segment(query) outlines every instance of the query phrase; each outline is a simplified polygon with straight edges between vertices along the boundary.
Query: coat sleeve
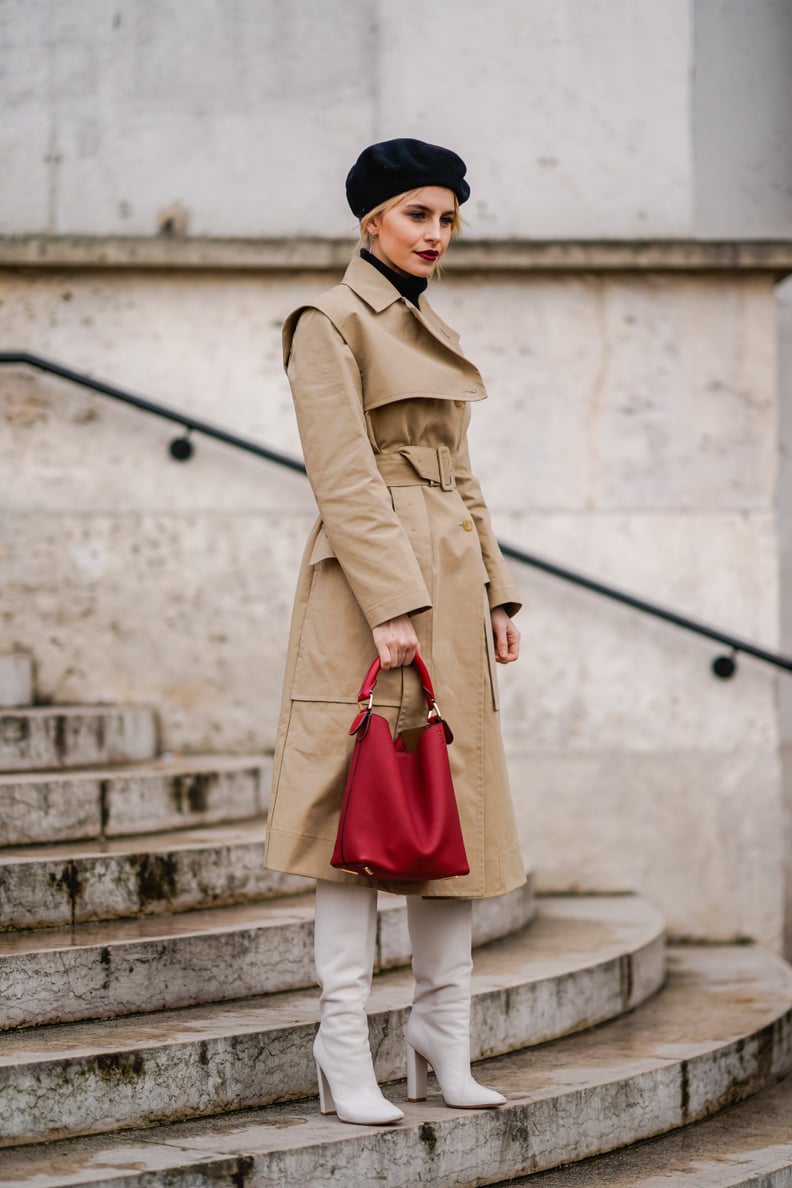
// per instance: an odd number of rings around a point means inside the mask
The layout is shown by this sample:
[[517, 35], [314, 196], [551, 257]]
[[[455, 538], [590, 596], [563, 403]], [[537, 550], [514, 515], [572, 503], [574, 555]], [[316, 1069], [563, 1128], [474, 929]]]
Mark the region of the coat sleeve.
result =
[[332, 549], [371, 628], [400, 614], [413, 614], [431, 608], [431, 598], [407, 533], [393, 508], [390, 493], [377, 468], [366, 427], [359, 367], [350, 349], [329, 318], [319, 310], [308, 308], [301, 314], [294, 331], [287, 366], [307, 472]]
[[477, 529], [483, 560], [488, 576], [488, 597], [490, 610], [501, 605], [511, 617], [518, 612], [522, 605], [518, 591], [498, 544], [491, 522], [490, 514], [485, 502], [479, 481], [472, 474], [466, 434], [456, 455], [454, 465], [456, 485], [469, 511]]

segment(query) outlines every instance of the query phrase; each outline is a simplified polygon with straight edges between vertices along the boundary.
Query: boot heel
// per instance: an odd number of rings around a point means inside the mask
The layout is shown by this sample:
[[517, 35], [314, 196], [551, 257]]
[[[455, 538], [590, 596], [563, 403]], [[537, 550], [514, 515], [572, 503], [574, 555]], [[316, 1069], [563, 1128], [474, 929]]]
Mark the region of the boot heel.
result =
[[428, 1063], [408, 1042], [406, 1048], [407, 1080], [407, 1092], [408, 1100], [412, 1102], [425, 1101], [427, 1097], [427, 1085]]
[[320, 1111], [321, 1115], [329, 1115], [337, 1113], [331, 1089], [328, 1081], [323, 1071], [317, 1062], [316, 1067], [319, 1091]]

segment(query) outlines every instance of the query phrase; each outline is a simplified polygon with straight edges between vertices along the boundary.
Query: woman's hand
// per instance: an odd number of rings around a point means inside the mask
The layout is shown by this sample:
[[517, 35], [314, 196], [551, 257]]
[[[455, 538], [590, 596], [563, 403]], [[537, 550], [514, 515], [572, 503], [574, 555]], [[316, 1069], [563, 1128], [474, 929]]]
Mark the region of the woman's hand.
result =
[[515, 661], [519, 656], [519, 649], [520, 633], [503, 607], [496, 607], [491, 610], [491, 617], [495, 650], [495, 658], [498, 663], [505, 664]]
[[372, 629], [373, 639], [379, 655], [382, 669], [386, 670], [411, 664], [419, 643], [410, 617], [404, 614], [383, 622]]

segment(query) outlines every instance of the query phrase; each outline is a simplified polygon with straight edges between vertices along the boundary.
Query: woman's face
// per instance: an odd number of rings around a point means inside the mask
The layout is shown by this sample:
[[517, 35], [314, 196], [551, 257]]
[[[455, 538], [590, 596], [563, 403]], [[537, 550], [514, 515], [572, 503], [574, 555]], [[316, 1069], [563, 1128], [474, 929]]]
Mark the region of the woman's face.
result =
[[373, 218], [365, 227], [371, 237], [371, 253], [398, 273], [428, 278], [448, 247], [455, 217], [454, 195], [450, 189], [437, 186], [427, 186], [416, 191], [385, 212]]

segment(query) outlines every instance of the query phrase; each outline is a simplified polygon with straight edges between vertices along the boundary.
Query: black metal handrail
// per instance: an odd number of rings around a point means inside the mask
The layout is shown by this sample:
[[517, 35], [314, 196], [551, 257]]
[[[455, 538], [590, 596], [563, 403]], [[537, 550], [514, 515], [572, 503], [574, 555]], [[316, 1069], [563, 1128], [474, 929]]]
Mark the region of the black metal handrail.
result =
[[193, 448], [189, 440], [189, 433], [196, 431], [300, 473], [306, 474], [304, 463], [290, 456], [260, 445], [209, 423], [134, 394], [120, 388], [27, 352], [0, 352], [0, 364], [24, 364], [63, 378], [81, 386], [182, 426], [187, 436], [171, 442], [170, 451], [174, 460], [187, 461], [192, 456]]
[[[174, 460], [185, 462], [192, 456], [194, 448], [190, 440], [190, 433], [198, 432], [301, 474], [307, 473], [304, 464], [299, 460], [194, 417], [30, 353], [18, 352], [0, 352], [0, 364], [23, 364], [54, 375], [182, 426], [185, 435], [172, 440], [169, 448]], [[634, 596], [609, 585], [510, 545], [499, 541], [503, 555], [686, 630], [724, 645], [730, 649], [731, 655], [718, 655], [712, 663], [713, 674], [723, 679], [733, 676], [736, 670], [736, 656], [741, 652], [786, 671], [792, 672], [792, 659], [758, 646], [750, 642], [644, 599]]]

